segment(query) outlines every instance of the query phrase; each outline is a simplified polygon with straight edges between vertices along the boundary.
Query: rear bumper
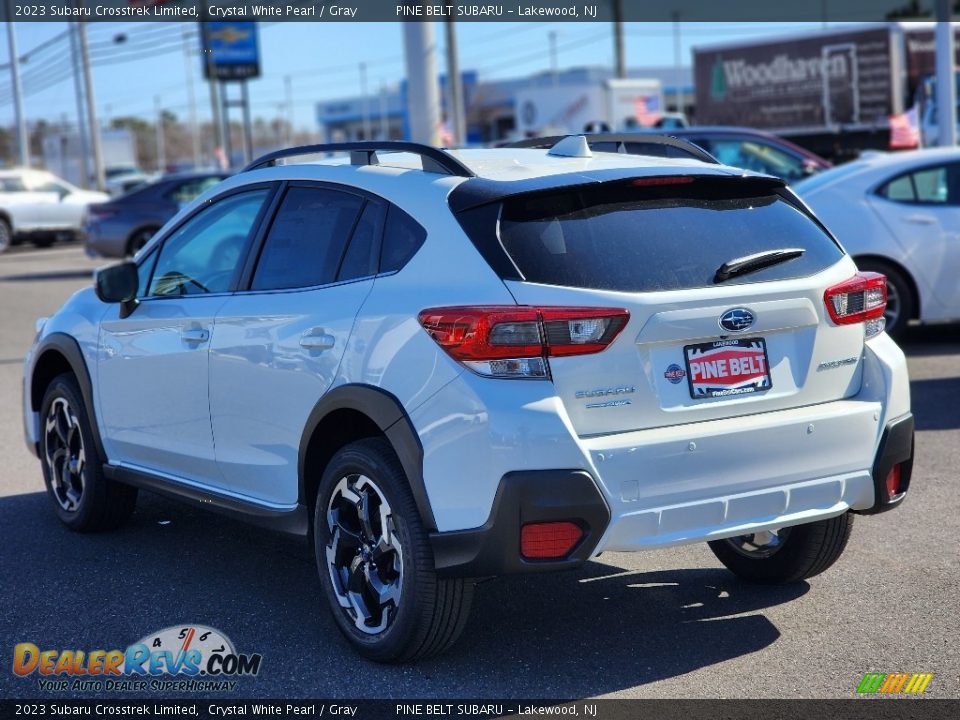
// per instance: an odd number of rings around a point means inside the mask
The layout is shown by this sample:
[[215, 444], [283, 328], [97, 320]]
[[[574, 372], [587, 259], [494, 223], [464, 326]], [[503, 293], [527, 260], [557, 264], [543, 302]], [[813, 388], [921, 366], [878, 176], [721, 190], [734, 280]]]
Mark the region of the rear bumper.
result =
[[[630, 503], [638, 503], [640, 480], [658, 465], [650, 454], [640, 463], [636, 445], [631, 447], [634, 480], [625, 481], [620, 498], [610, 498], [609, 489], [584, 470], [554, 470], [510, 472], [501, 479], [490, 517], [481, 528], [431, 534], [436, 570], [443, 576], [476, 577], [570, 569], [605, 551], [630, 551], [699, 542], [822, 520], [850, 511], [869, 514], [890, 510], [902, 502], [909, 486], [913, 460], [913, 416], [908, 414], [887, 423], [871, 467], [799, 481], [766, 483], [752, 491], [716, 493], [731, 486], [722, 483], [714, 490], [697, 490], [684, 501], [664, 504], [641, 503], [638, 509], [630, 509]], [[584, 538], [565, 559], [552, 561], [526, 561], [520, 555], [520, 529], [525, 523], [572, 520], [584, 529]], [[846, 439], [842, 427], [857, 428], [857, 412], [848, 412], [833, 419], [837, 425], [825, 428], [841, 447]], [[894, 464], [901, 464], [901, 492], [890, 499], [885, 490], [885, 478]], [[767, 432], [795, 432], [802, 423], [805, 435], [811, 424], [804, 419]], [[783, 472], [801, 472], [794, 459], [784, 458]], [[668, 446], [659, 455], [671, 457], [678, 468], [682, 464]], [[722, 447], [731, 437], [719, 435], [712, 442]], [[687, 485], [691, 479], [674, 475], [668, 479]], [[759, 432], [758, 447], [771, 439]], [[875, 410], [863, 407], [872, 422]], [[605, 449], [613, 461], [618, 453]], [[699, 438], [706, 452], [710, 443]], [[830, 452], [821, 445], [818, 452]]]
[[[482, 527], [468, 530], [431, 534], [436, 569], [440, 575], [478, 577], [512, 573], [549, 571], [576, 567], [592, 556], [610, 520], [610, 510], [590, 475], [584, 471], [570, 470], [508, 472], [501, 480], [490, 517]], [[524, 524], [568, 520], [576, 522], [585, 535], [564, 560], [532, 561], [522, 558], [520, 552], [520, 529]]]
[[[869, 508], [854, 510], [861, 514], [877, 514], [897, 507], [905, 498], [911, 481], [914, 457], [914, 419], [912, 413], [908, 413], [887, 424], [881, 438], [872, 471], [872, 480], [874, 491], [874, 503]], [[886, 489], [886, 477], [896, 465], [900, 465], [900, 492], [891, 497]]]

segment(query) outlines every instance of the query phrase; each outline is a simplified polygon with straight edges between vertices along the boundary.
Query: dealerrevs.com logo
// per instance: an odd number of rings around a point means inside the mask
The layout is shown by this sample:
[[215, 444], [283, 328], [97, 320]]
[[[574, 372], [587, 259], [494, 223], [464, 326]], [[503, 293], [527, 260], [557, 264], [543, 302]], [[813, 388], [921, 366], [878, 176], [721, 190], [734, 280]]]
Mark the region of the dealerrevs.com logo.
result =
[[230, 639], [220, 631], [206, 626], [185, 624], [180, 626], [172, 626], [146, 636], [123, 650], [40, 649], [37, 645], [27, 642], [17, 644], [14, 649], [13, 672], [20, 677], [36, 676], [39, 689], [45, 691], [233, 691], [238, 684], [236, 678], [258, 675], [262, 659], [262, 655], [238, 653]]

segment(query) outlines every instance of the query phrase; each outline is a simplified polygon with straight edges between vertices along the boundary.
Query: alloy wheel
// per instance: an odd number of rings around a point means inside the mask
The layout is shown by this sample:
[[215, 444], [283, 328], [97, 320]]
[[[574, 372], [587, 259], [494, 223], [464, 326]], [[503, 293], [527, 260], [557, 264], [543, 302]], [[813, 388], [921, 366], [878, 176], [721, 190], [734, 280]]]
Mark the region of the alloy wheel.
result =
[[790, 532], [790, 527], [777, 529], [761, 531], [754, 533], [729, 538], [725, 541], [738, 553], [747, 557], [758, 559], [767, 558], [775, 554], [783, 547]]
[[373, 480], [357, 473], [341, 478], [332, 492], [327, 509], [329, 540], [326, 550], [327, 569], [339, 604], [358, 629], [365, 634], [374, 635], [386, 629], [396, 616], [401, 594], [403, 579], [402, 549], [397, 532], [392, 509], [385, 496]]
[[901, 310], [900, 294], [896, 285], [888, 281], [887, 286], [887, 301], [884, 313], [887, 328], [895, 328], [900, 316]]
[[62, 509], [68, 512], [76, 512], [80, 505], [84, 488], [84, 471], [86, 463], [86, 453], [78, 419], [66, 398], [57, 396], [51, 403], [45, 423], [45, 460], [49, 473], [52, 492]]

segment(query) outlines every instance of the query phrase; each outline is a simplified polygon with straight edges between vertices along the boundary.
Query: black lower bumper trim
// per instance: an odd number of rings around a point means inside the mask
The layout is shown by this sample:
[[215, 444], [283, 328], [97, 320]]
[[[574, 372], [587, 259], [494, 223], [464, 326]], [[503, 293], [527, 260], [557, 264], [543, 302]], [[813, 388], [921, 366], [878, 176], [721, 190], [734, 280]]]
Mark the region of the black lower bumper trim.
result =
[[[489, 518], [482, 527], [470, 530], [432, 533], [430, 537], [437, 573], [447, 577], [481, 577], [515, 573], [551, 571], [577, 567], [590, 557], [610, 521], [610, 510], [590, 475], [582, 470], [513, 471], [504, 475], [500, 482]], [[574, 521], [584, 530], [584, 537], [567, 558], [555, 561], [529, 561], [522, 558], [520, 552], [520, 536], [522, 524], [563, 520]]]
[[[872, 472], [875, 495], [874, 505], [867, 509], [854, 511], [860, 514], [875, 514], [895, 508], [905, 499], [911, 480], [914, 457], [914, 417], [910, 412], [888, 423], [881, 438]], [[900, 493], [889, 498], [886, 487], [886, 479], [893, 466], [900, 464]]]

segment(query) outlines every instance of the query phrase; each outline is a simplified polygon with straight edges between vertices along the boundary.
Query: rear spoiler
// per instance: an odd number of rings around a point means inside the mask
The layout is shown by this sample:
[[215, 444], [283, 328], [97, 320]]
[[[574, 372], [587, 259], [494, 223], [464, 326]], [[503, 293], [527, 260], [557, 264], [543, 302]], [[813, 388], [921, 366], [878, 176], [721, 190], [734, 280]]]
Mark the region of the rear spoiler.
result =
[[785, 187], [784, 180], [772, 176], [750, 173], [737, 174], [726, 169], [708, 167], [696, 168], [694, 172], [689, 172], [690, 167], [651, 167], [618, 168], [540, 176], [523, 180], [505, 181], [477, 177], [466, 180], [454, 188], [448, 196], [448, 205], [455, 214], [480, 206], [498, 202], [510, 197], [523, 194], [561, 192], [594, 186], [601, 183], [676, 177], [689, 177], [698, 183], [708, 182], [727, 183], [750, 183], [759, 189], [774, 190]]

